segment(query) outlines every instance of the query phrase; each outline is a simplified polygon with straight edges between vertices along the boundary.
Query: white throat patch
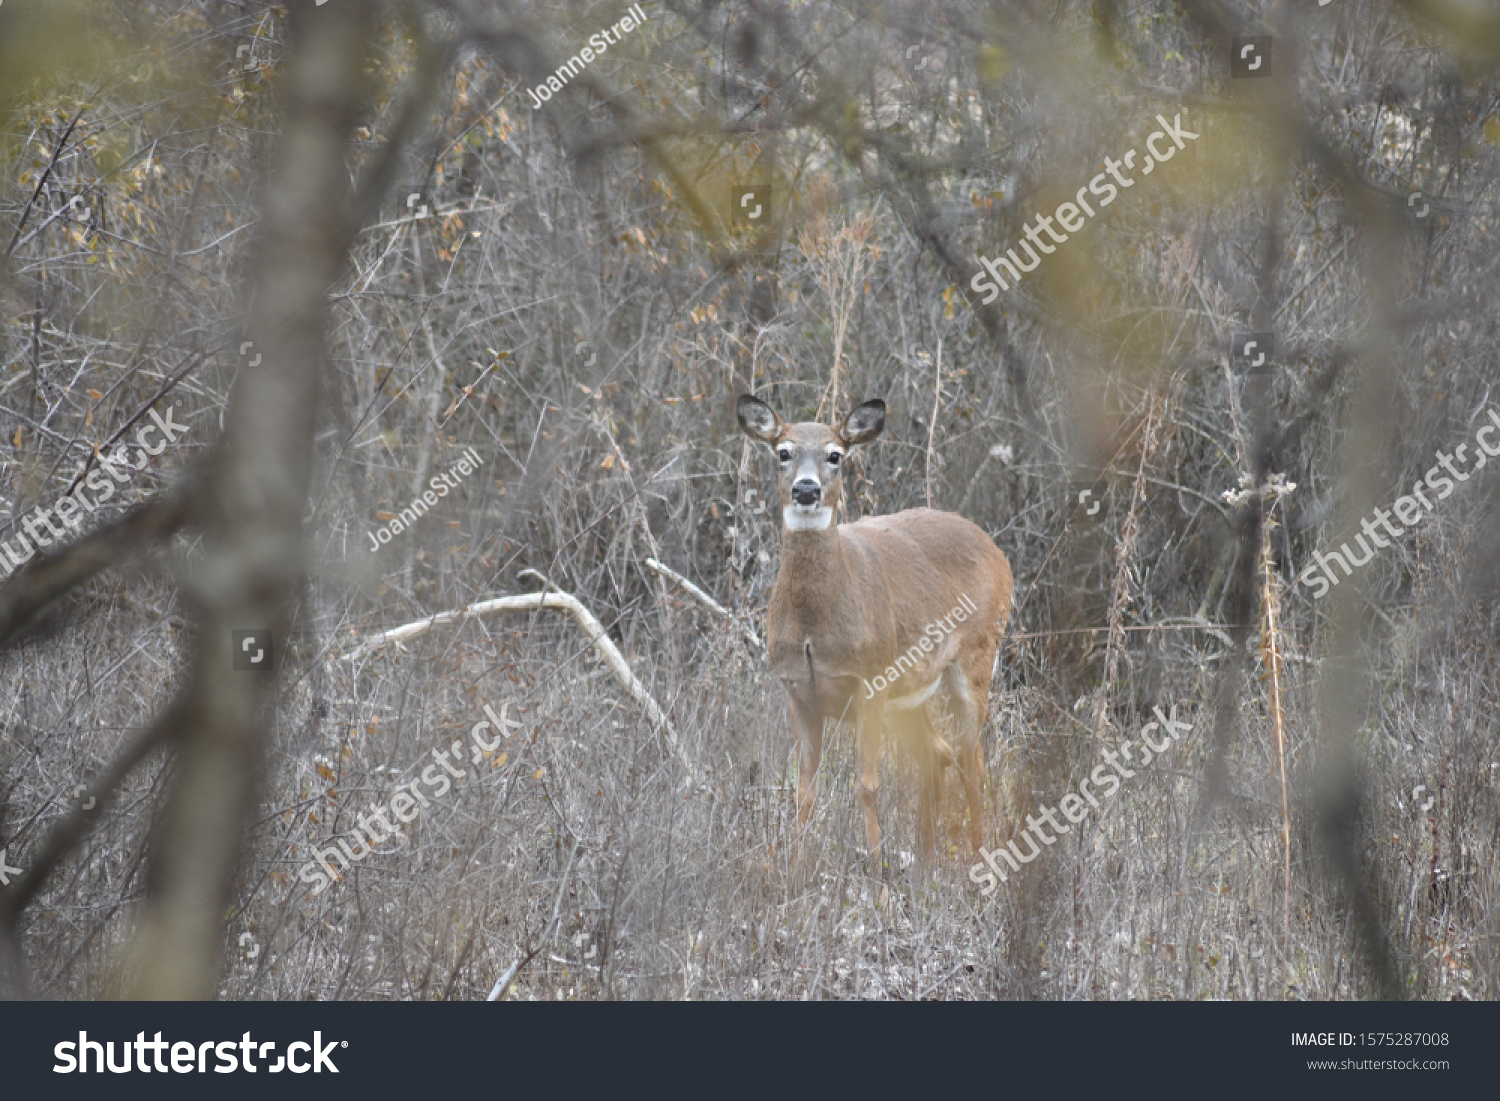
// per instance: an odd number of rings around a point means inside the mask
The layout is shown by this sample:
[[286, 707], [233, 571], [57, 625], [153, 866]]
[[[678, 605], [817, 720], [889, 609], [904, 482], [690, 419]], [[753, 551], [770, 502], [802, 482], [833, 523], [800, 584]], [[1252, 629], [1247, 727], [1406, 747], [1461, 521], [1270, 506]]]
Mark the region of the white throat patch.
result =
[[832, 509], [828, 507], [816, 507], [810, 510], [804, 510], [795, 505], [783, 507], [783, 519], [786, 530], [794, 531], [822, 530], [830, 527], [832, 520]]

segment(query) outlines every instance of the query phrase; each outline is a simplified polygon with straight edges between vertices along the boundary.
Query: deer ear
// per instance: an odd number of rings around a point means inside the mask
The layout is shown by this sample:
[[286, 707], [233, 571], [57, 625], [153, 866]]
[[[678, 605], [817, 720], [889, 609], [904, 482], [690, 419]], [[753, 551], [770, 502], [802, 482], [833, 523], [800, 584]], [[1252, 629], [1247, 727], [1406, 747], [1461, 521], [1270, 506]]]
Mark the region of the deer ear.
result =
[[782, 424], [776, 413], [767, 404], [752, 396], [747, 394], [739, 396], [736, 409], [739, 425], [746, 435], [769, 444], [773, 442], [781, 432]]
[[852, 446], [866, 443], [874, 439], [883, 431], [886, 414], [886, 405], [881, 399], [874, 399], [865, 402], [854, 408], [845, 419], [840, 428], [839, 434], [846, 444]]

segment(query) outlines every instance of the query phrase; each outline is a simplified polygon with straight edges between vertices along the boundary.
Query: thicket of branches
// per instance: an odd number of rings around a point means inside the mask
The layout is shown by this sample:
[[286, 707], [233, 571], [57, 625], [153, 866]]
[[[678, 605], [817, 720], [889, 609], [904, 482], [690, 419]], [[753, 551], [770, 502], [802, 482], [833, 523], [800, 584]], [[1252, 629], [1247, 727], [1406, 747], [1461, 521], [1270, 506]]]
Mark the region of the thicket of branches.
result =
[[[170, 405], [187, 432], [0, 588], [0, 848], [25, 872], [0, 890], [0, 981], [32, 996], [413, 997], [523, 997], [1495, 997], [1500, 869], [1495, 747], [1500, 480], [1481, 469], [1323, 600], [1294, 579], [1480, 430], [1495, 409], [1500, 15], [1443, 1], [1308, 8], [1180, 3], [666, 3], [535, 110], [528, 94], [624, 10], [595, 4], [8, 1], [0, 10], [0, 319], [0, 544], [15, 550], [35, 509], [50, 507]], [[736, 433], [733, 400], [753, 390], [790, 419], [833, 419], [868, 396], [890, 404], [888, 433], [845, 471], [849, 518], [927, 504], [961, 512], [991, 533], [1017, 576], [1017, 605], [984, 737], [996, 845], [1163, 710], [1176, 708], [1193, 735], [987, 900], [957, 830], [930, 876], [915, 864], [915, 776], [890, 747], [880, 855], [860, 853], [849, 732], [832, 736], [818, 815], [799, 841], [791, 807], [794, 760], [781, 692], [754, 641], [779, 559], [771, 461]], [[503, 750], [455, 758], [466, 774], [408, 827], [314, 895], [300, 872], [479, 720], [486, 705], [522, 722]], [[1163, 124], [1197, 134], [991, 303], [970, 289], [973, 274]], [[591, 610], [663, 717], [632, 696], [574, 623], [553, 609], [473, 616], [388, 645], [359, 646], [381, 631], [543, 584]], [[235, 670], [231, 630], [270, 631], [276, 676]], [[413, 523], [395, 520], [471, 447], [482, 462]], [[1232, 39], [1272, 35], [1269, 77], [1231, 77]], [[1233, 346], [1241, 333], [1274, 333], [1274, 355], [1253, 367]], [[729, 611], [713, 612], [647, 559], [687, 577]], [[736, 200], [752, 184], [766, 211], [747, 223]]]

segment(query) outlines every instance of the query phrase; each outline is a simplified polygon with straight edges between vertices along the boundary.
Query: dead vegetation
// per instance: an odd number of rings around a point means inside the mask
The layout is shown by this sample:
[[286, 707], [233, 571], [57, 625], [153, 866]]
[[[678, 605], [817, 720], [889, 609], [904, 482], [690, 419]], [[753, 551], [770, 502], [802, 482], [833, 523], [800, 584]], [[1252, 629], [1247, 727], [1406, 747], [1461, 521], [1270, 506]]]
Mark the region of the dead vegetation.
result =
[[[1481, 469], [1323, 601], [1295, 582], [1317, 551], [1337, 547], [1496, 411], [1497, 33], [1483, 25], [1456, 43], [1437, 4], [1293, 14], [1275, 30], [1302, 50], [1268, 80], [1230, 80], [1217, 8], [1064, 4], [1049, 14], [987, 4], [669, 5], [536, 112], [524, 94], [617, 9], [433, 2], [380, 6], [347, 145], [342, 254], [270, 167], [296, 113], [297, 23], [312, 6], [100, 1], [75, 5], [108, 48], [57, 55], [56, 29], [0, 9], [0, 243], [1, 542], [157, 402], [177, 402], [190, 433], [136, 474], [89, 524], [118, 524], [127, 504], [158, 502], [83, 559], [22, 571], [0, 591], [0, 844], [11, 867], [55, 854], [21, 899], [0, 886], [0, 956], [9, 993], [96, 999], [140, 983], [184, 869], [182, 794], [214, 729], [173, 709], [229, 690], [247, 741], [242, 840], [228, 827], [194, 897], [219, 963], [187, 968], [175, 989], [259, 999], [484, 999], [506, 975], [508, 998], [1494, 998], [1500, 991], [1500, 760], [1496, 760], [1500, 473]], [[813, 825], [794, 831], [795, 759], [781, 692], [754, 641], [778, 560], [771, 469], [734, 429], [733, 398], [752, 388], [800, 419], [879, 395], [892, 407], [886, 437], [844, 473], [848, 517], [927, 504], [961, 511], [992, 534], [1015, 570], [1017, 604], [983, 736], [995, 845], [1173, 706], [1193, 732], [986, 900], [967, 876], [976, 855], [952, 839], [930, 879], [916, 869], [914, 769], [887, 750], [878, 861], [860, 850], [850, 731], [831, 732]], [[990, 306], [969, 291], [975, 269], [1178, 111], [1201, 131]], [[317, 895], [298, 873], [456, 741], [452, 787]], [[300, 549], [244, 552], [213, 485], [253, 490], [302, 446], [307, 466]], [[299, 217], [333, 273], [328, 309], [265, 328], [280, 270], [256, 245], [275, 218]], [[580, 627], [550, 608], [465, 618], [359, 653], [360, 644], [396, 626], [541, 588], [529, 569], [582, 602], [640, 684], [634, 695]], [[282, 609], [274, 678], [244, 691], [221, 629], [245, 608]], [[406, 533], [372, 550], [372, 535], [470, 446], [484, 461]], [[255, 404], [307, 410], [306, 435], [235, 450]], [[487, 704], [522, 722], [504, 748], [474, 757], [466, 745]], [[772, 183], [768, 223], [735, 220], [736, 186]], [[1232, 353], [1237, 332], [1274, 332], [1275, 357], [1256, 369]], [[728, 611], [722, 616], [649, 562], [675, 570]]]

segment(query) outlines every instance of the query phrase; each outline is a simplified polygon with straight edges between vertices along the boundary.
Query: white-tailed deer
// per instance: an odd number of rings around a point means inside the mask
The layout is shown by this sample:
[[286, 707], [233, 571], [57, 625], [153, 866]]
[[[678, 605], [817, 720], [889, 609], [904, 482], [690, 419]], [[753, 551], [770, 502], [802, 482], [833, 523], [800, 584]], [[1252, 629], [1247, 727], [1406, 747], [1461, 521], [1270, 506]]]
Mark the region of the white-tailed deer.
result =
[[864, 810], [867, 846], [874, 853], [881, 837], [876, 805], [883, 731], [888, 722], [916, 758], [919, 769], [919, 835], [924, 852], [930, 854], [941, 814], [943, 769], [954, 757], [933, 726], [927, 705], [941, 685], [957, 722], [957, 766], [967, 799], [971, 841], [976, 850], [983, 842], [984, 768], [980, 739], [999, 642], [1010, 614], [1012, 578], [1006, 557], [979, 527], [956, 514], [923, 508], [836, 525], [833, 520], [841, 495], [840, 469], [850, 449], [875, 439], [885, 426], [885, 404], [878, 399], [860, 404], [836, 428], [813, 422], [787, 425], [764, 402], [745, 394], [738, 399], [737, 416], [744, 433], [771, 446], [779, 465], [779, 492], [785, 529], [780, 569], [769, 600], [768, 645], [771, 667], [786, 689], [799, 748], [797, 807], [799, 825], [807, 822], [814, 803], [825, 719], [853, 721], [857, 734], [857, 801]]

